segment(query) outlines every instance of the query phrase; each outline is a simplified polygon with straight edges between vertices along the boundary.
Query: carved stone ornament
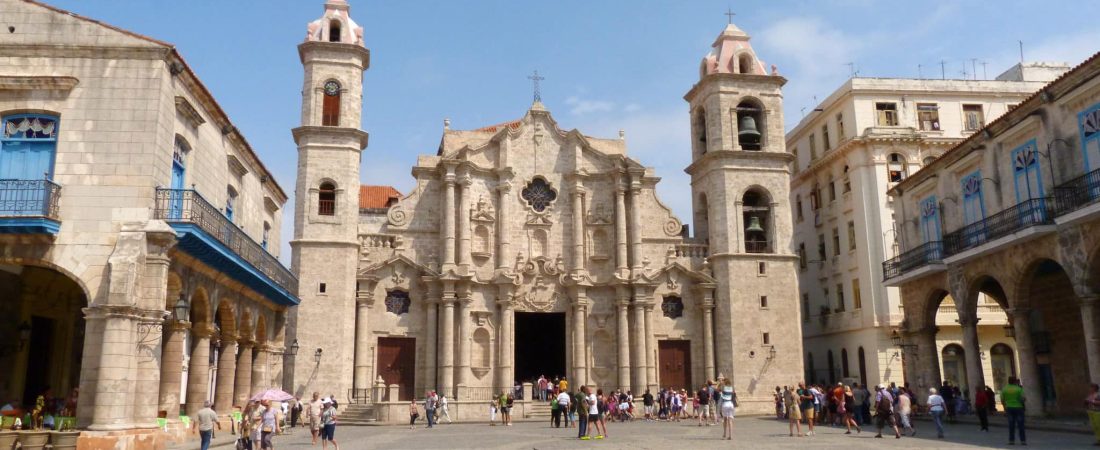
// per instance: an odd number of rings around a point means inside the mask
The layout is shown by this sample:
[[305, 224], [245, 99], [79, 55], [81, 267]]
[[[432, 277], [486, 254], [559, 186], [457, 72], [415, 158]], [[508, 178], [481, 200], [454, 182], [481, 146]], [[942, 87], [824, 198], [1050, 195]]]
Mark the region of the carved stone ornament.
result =
[[407, 224], [409, 218], [402, 204], [400, 203], [390, 207], [387, 213], [387, 217], [390, 225], [399, 227]]
[[587, 218], [587, 224], [596, 226], [603, 225], [610, 225], [612, 222], [612, 215], [607, 206], [602, 204], [592, 208]]
[[471, 209], [470, 214], [471, 220], [475, 221], [494, 222], [496, 219], [496, 214], [494, 209], [490, 203], [485, 200], [484, 196], [479, 196], [478, 200], [475, 206]]
[[667, 235], [672, 236], [678, 236], [682, 229], [682, 224], [677, 218], [673, 217], [669, 217], [663, 226], [663, 230]]

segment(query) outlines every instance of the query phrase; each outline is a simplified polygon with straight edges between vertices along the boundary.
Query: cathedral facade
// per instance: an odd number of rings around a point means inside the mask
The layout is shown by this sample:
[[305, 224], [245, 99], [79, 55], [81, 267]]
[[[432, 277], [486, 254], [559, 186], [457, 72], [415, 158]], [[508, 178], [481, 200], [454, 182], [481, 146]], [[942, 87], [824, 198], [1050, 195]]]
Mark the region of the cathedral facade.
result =
[[786, 81], [756, 58], [746, 34], [731, 24], [720, 35], [699, 67], [700, 79], [684, 97], [690, 105], [692, 163], [686, 169], [692, 178], [693, 235], [657, 196], [658, 174], [628, 155], [625, 137], [597, 138], [561, 126], [537, 99], [520, 119], [474, 130], [455, 130], [446, 125], [437, 153], [420, 156], [411, 171], [417, 182], [408, 194], [382, 205], [361, 203], [358, 167], [367, 136], [359, 128], [360, 93], [369, 55], [343, 1], [328, 1], [324, 18], [310, 25], [307, 41], [299, 47], [305, 69], [302, 126], [293, 130], [300, 149], [293, 267], [302, 281], [299, 306], [288, 327], [303, 349], [288, 369], [289, 387], [300, 393], [346, 394], [354, 402], [403, 402], [434, 389], [460, 403], [481, 400], [541, 375], [566, 377], [570, 383], [641, 392], [667, 387], [691, 390], [721, 375], [732, 380], [747, 411], [772, 411], [771, 388], [797, 382], [803, 371], [795, 255], [792, 250], [788, 194], [790, 157], [784, 146], [781, 85]]

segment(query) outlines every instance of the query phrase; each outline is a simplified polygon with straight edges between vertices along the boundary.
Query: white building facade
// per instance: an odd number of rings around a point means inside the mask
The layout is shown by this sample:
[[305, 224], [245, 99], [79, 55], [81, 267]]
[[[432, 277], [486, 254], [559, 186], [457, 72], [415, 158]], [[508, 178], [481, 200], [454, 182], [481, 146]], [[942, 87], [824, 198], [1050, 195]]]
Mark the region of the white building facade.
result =
[[[805, 349], [806, 380], [819, 382], [902, 383], [903, 354], [893, 344], [893, 333], [903, 319], [898, 289], [884, 286], [881, 262], [898, 253], [892, 202], [886, 191], [1039, 89], [1055, 73], [1066, 70], [1065, 65], [1034, 63], [1014, 67], [997, 80], [942, 80], [874, 78], [850, 78], [786, 135], [787, 150], [795, 156], [791, 189], [795, 250], [801, 257], [799, 279]], [[944, 355], [946, 379], [965, 383], [965, 377], [950, 364], [958, 341], [958, 324], [947, 314], [936, 322], [943, 330], [936, 345]], [[984, 313], [980, 332], [988, 334], [987, 342], [998, 343], [997, 335], [1011, 348], [1011, 339], [1005, 339], [1001, 327], [1006, 323], [1004, 312], [992, 308]], [[1000, 359], [985, 358], [986, 374], [1001, 373], [992, 366], [1003, 364]], [[1025, 82], [1012, 74], [1031, 76]], [[996, 347], [997, 354], [1004, 353], [1005, 347]]]

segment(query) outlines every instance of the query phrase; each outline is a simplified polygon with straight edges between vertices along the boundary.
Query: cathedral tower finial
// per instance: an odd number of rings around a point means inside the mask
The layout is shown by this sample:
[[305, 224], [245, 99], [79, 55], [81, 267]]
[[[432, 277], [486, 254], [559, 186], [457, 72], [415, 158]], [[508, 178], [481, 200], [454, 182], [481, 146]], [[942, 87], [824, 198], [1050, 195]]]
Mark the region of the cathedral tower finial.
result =
[[318, 41], [338, 43], [348, 43], [364, 47], [363, 36], [363, 28], [356, 23], [349, 15], [350, 7], [346, 0], [327, 0], [324, 4], [324, 13], [322, 17], [308, 24], [306, 41]]

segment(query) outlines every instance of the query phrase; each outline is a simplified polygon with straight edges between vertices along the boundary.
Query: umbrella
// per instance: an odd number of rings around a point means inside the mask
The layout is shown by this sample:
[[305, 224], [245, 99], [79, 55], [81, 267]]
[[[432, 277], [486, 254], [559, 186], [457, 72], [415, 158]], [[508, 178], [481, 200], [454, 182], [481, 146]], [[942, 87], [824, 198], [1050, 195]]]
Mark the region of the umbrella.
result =
[[288, 401], [294, 398], [291, 394], [285, 392], [279, 389], [272, 388], [263, 391], [255, 395], [251, 398], [251, 401], [261, 401], [265, 400], [279, 402]]

